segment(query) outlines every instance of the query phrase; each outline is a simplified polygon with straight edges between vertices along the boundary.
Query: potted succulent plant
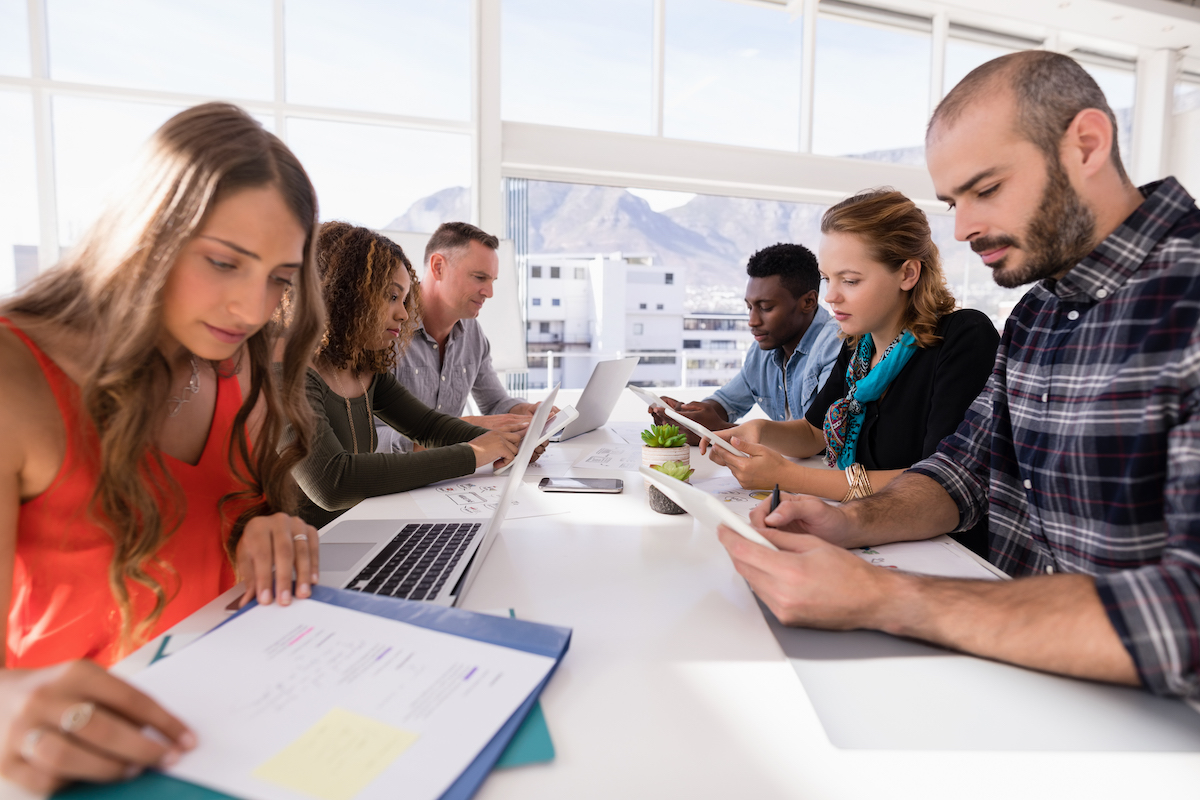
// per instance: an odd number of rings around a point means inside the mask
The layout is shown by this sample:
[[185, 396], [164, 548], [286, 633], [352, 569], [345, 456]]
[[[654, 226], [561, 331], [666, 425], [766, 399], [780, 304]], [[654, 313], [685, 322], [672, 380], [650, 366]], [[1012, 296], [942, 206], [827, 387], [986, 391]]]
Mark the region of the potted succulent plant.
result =
[[652, 425], [640, 434], [643, 441], [642, 454], [642, 466], [653, 467], [669, 461], [678, 461], [686, 465], [690, 465], [690, 448], [687, 444], [686, 437], [676, 425]]
[[[649, 505], [654, 511], [664, 514], [685, 514], [685, 509], [681, 508], [654, 485], [647, 483], [647, 493]], [[659, 465], [652, 465], [651, 468], [659, 471], [668, 476], [684, 482], [688, 481], [694, 471], [687, 463], [676, 461], [669, 461]]]

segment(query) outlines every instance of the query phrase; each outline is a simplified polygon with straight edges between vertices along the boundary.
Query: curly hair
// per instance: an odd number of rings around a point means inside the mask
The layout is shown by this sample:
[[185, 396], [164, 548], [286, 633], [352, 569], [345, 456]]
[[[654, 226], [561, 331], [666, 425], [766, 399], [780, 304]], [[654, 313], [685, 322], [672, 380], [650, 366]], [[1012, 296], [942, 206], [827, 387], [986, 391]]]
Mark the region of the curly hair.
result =
[[[411, 263], [400, 246], [390, 239], [365, 228], [338, 221], [321, 224], [317, 245], [317, 267], [327, 311], [326, 330], [315, 353], [337, 368], [350, 368], [356, 371], [378, 373], [391, 370], [411, 339], [420, 317], [420, 296], [418, 279]], [[408, 317], [402, 324], [397, 346], [378, 349], [374, 347], [385, 320], [392, 275], [401, 264], [407, 270], [410, 280], [410, 290], [404, 304]]]
[[760, 278], [778, 274], [781, 283], [793, 297], [798, 299], [810, 291], [818, 291], [820, 284], [820, 276], [816, 257], [810, 250], [801, 244], [789, 243], [778, 243], [755, 252], [747, 262], [747, 275], [752, 278]]
[[856, 235], [865, 243], [872, 258], [894, 272], [899, 271], [906, 261], [918, 260], [922, 267], [917, 283], [908, 294], [908, 305], [903, 318], [903, 326], [912, 332], [918, 345], [923, 348], [937, 343], [940, 339], [935, 332], [940, 318], [955, 309], [955, 299], [947, 288], [937, 246], [933, 241], [928, 220], [924, 212], [900, 192], [887, 187], [863, 191], [832, 206], [823, 215], [820, 228], [822, 233], [847, 233]]

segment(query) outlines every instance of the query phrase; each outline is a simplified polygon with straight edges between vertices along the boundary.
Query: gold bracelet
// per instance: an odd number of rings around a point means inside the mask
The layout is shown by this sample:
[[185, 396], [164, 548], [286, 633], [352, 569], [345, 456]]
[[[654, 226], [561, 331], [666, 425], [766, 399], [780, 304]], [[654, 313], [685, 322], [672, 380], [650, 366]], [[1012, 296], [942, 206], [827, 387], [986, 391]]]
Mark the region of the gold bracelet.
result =
[[873, 493], [866, 470], [861, 464], [856, 462], [847, 467], [845, 471], [849, 488], [848, 492], [842, 502], [869, 496]]

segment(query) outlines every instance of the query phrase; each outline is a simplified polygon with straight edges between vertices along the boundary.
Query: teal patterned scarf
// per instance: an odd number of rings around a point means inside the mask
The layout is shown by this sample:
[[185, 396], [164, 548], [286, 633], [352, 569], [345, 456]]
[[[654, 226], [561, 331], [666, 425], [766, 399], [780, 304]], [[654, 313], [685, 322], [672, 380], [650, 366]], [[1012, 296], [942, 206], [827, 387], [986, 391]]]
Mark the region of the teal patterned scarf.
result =
[[829, 466], [844, 469], [855, 462], [858, 437], [864, 417], [864, 405], [880, 398], [917, 349], [915, 338], [910, 331], [906, 330], [891, 343], [874, 369], [869, 366], [874, 349], [871, 333], [864, 335], [847, 369], [846, 378], [847, 391], [844, 397], [831, 405], [826, 415], [823, 427], [826, 441], [826, 461]]

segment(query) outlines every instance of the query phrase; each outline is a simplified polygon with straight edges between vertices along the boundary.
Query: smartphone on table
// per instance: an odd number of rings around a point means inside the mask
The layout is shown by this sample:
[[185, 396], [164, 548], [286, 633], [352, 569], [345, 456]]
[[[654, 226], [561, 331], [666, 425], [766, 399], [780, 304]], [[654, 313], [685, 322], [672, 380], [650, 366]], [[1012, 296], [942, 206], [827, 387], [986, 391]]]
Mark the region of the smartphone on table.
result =
[[608, 493], [621, 493], [623, 489], [623, 479], [598, 478], [545, 477], [538, 484], [539, 489], [546, 492]]

